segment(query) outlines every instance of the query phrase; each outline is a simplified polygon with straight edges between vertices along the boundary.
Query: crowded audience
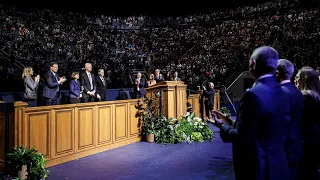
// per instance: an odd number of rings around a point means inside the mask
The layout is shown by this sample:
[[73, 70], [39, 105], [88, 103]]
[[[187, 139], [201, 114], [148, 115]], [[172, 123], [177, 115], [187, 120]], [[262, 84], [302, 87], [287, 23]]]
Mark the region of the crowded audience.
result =
[[[319, 39], [319, 12], [315, 9], [300, 8], [296, 3], [286, 0], [277, 0], [254, 6], [248, 6], [214, 12], [209, 14], [199, 14], [177, 17], [161, 17], [133, 16], [122, 18], [100, 15], [89, 17], [84, 14], [69, 12], [54, 12], [50, 10], [37, 10], [23, 11], [13, 7], [1, 6], [0, 19], [2, 23], [0, 34], [0, 40], [1, 54], [9, 60], [17, 59], [23, 65], [33, 67], [36, 74], [44, 75], [49, 63], [55, 61], [60, 65], [60, 74], [70, 77], [72, 71], [80, 71], [86, 62], [92, 62], [94, 72], [103, 68], [106, 72], [106, 80], [110, 88], [132, 87], [135, 78], [130, 78], [132, 70], [137, 69], [147, 73], [142, 75], [148, 77], [150, 72], [157, 68], [162, 72], [177, 71], [181, 79], [189, 84], [200, 84], [205, 76], [220, 84], [226, 84], [233, 80], [248, 67], [244, 61], [249, 58], [251, 50], [262, 45], [270, 45], [276, 48], [282, 56], [292, 60], [297, 69], [303, 65], [316, 66], [319, 62], [318, 44], [316, 43]], [[14, 73], [18, 73], [19, 69], [14, 69], [12, 64], [5, 63], [4, 67], [0, 68], [4, 76], [11, 77]]]

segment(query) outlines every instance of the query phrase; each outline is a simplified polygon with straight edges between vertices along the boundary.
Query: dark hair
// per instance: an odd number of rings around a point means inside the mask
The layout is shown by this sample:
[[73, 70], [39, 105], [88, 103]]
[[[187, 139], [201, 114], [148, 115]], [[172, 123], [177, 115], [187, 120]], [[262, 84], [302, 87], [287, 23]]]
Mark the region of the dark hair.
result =
[[50, 67], [54, 66], [55, 64], [58, 65], [58, 63], [54, 62], [50, 62]]

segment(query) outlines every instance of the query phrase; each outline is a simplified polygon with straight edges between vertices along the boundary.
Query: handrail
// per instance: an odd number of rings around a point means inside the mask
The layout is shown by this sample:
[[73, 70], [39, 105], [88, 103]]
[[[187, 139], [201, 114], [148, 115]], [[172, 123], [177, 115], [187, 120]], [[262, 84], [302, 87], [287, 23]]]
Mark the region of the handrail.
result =
[[228, 86], [230, 87], [226, 88], [226, 90], [229, 90], [234, 83], [242, 76], [244, 72], [243, 72], [231, 83], [232, 84]]
[[[19, 68], [19, 69], [23, 70], [26, 66], [22, 64], [22, 63], [17, 60], [19, 58], [15, 56], [14, 55], [14, 60], [13, 64]], [[1, 51], [2, 55], [7, 55], [2, 57], [6, 58], [9, 62], [10, 61], [9, 54], [8, 54], [2, 50], [0, 50], [0, 53]], [[44, 79], [40, 77], [40, 80], [44, 81]]]

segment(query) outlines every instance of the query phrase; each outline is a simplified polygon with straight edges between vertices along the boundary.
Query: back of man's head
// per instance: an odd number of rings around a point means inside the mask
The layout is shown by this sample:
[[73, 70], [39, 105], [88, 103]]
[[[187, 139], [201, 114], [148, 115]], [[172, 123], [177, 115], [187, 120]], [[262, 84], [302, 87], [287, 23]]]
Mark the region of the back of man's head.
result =
[[278, 61], [278, 65], [277, 69], [278, 73], [277, 75], [279, 79], [286, 80], [290, 80], [294, 72], [294, 66], [289, 60], [285, 59], [281, 59]]
[[268, 46], [265, 46], [255, 49], [251, 57], [251, 61], [255, 61], [256, 65], [255, 70], [257, 74], [261, 76], [262, 75], [270, 73], [270, 74], [274, 74], [276, 71], [279, 58], [279, 54], [278, 53], [274, 48]]

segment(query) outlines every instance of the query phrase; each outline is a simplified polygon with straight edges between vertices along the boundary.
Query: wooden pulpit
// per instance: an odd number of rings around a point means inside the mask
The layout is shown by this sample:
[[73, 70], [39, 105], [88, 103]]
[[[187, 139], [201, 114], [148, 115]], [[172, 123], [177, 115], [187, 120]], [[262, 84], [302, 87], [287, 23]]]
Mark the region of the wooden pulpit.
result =
[[160, 95], [160, 97], [161, 113], [168, 118], [179, 118], [187, 113], [187, 85], [185, 85], [183, 81], [162, 81], [150, 87], [146, 88], [146, 96], [150, 98], [158, 94]]

